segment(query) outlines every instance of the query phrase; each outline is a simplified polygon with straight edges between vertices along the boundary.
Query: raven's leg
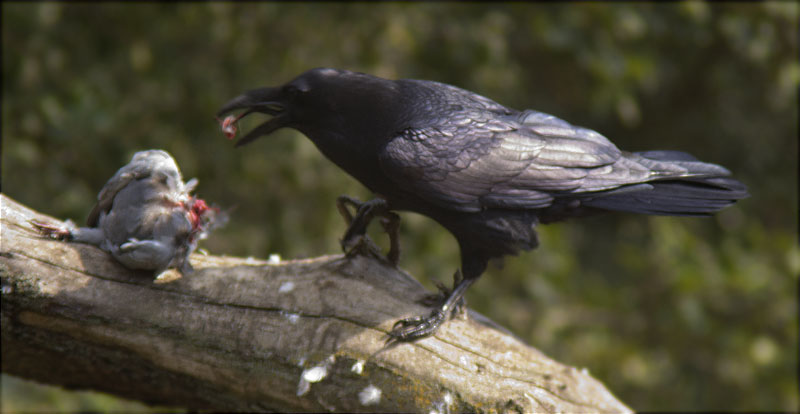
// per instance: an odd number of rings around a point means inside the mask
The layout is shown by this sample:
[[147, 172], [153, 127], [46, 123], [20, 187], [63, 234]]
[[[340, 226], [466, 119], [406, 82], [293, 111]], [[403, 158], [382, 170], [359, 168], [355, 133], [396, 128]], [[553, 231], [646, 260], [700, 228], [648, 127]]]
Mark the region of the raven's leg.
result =
[[464, 303], [464, 295], [466, 291], [481, 275], [487, 267], [488, 259], [476, 252], [465, 252], [462, 248], [462, 272], [457, 271], [454, 277], [454, 287], [441, 305], [433, 310], [430, 314], [400, 320], [394, 324], [389, 341], [412, 341], [433, 334], [446, 320], [457, 312]]
[[361, 201], [352, 197], [346, 195], [342, 195], [337, 198], [336, 205], [338, 210], [340, 214], [343, 218], [348, 226], [348, 228], [353, 221], [354, 217], [350, 211], [348, 207], [351, 206], [356, 210], [358, 210], [358, 208], [362, 203]]
[[[365, 203], [350, 196], [343, 195], [338, 197], [336, 203], [338, 211], [345, 221], [348, 226], [344, 236], [341, 241], [341, 245], [343, 250], [347, 256], [358, 254], [366, 255], [381, 259], [381, 253], [380, 249], [365, 233], [367, 227], [369, 222], [364, 223], [364, 218], [360, 216], [359, 212]], [[351, 206], [355, 211], [355, 216], [350, 210]], [[357, 227], [363, 228], [359, 234]]]
[[[399, 257], [399, 244], [398, 240], [399, 216], [389, 210], [388, 202], [381, 198], [377, 198], [364, 202], [348, 196], [340, 196], [337, 200], [337, 208], [348, 225], [347, 229], [341, 243], [346, 254], [365, 253], [380, 256], [380, 250], [366, 235], [367, 227], [376, 216], [384, 217], [381, 222], [390, 239], [390, 249], [386, 257], [392, 265], [396, 267]], [[350, 211], [349, 207], [353, 207], [356, 211], [355, 217]]]
[[397, 266], [400, 254], [399, 239], [399, 231], [400, 217], [393, 212], [387, 211], [381, 220], [381, 224], [389, 238], [390, 244], [389, 250], [386, 257], [393, 266]]

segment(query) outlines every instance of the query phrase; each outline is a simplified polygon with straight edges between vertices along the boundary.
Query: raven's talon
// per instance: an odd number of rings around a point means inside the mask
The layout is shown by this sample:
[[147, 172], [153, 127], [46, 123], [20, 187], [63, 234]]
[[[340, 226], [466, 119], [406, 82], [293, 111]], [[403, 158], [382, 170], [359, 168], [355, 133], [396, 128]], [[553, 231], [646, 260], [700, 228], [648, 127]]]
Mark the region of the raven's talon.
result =
[[342, 240], [341, 245], [344, 252], [347, 257], [352, 257], [358, 255], [366, 256], [375, 258], [379, 260], [386, 260], [382, 254], [381, 250], [367, 235], [361, 235], [352, 238], [349, 240]]
[[[374, 257], [381, 261], [396, 267], [399, 260], [400, 250], [398, 240], [399, 224], [400, 216], [388, 210], [388, 206], [385, 200], [379, 198], [364, 202], [350, 196], [342, 195], [337, 198], [336, 207], [348, 226], [341, 244], [343, 250], [348, 257], [358, 254]], [[375, 216], [382, 216], [380, 222], [390, 239], [390, 249], [384, 257], [381, 250], [365, 233], [368, 226]]]
[[345, 221], [345, 222], [349, 227], [351, 225], [354, 219], [354, 215], [349, 210], [348, 206], [352, 206], [357, 213], [359, 209], [363, 202], [355, 198], [346, 195], [342, 195], [337, 198], [336, 205], [339, 212]]
[[440, 309], [436, 309], [426, 316], [418, 316], [399, 320], [394, 324], [392, 329], [389, 334], [391, 341], [408, 341], [417, 339], [431, 335], [446, 321], [447, 317], [446, 312]]
[[420, 323], [426, 318], [423, 314], [419, 316], [412, 317], [399, 320], [393, 324], [392, 331], [396, 331], [400, 328], [402, 328], [409, 326], [413, 326]]

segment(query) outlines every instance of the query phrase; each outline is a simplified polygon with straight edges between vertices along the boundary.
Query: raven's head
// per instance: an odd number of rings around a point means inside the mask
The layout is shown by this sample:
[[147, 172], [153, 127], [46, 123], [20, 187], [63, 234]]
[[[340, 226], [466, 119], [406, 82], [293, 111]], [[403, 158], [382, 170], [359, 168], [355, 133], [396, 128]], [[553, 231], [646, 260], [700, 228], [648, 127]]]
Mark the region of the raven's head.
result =
[[379, 106], [376, 100], [385, 101], [390, 100], [384, 92], [388, 92], [394, 88], [394, 82], [361, 73], [327, 68], [315, 68], [307, 71], [282, 86], [261, 88], [250, 90], [226, 103], [217, 113], [218, 117], [239, 109], [246, 110], [235, 118], [231, 117], [222, 122], [227, 135], [231, 137], [236, 133], [233, 123], [254, 112], [272, 115], [271, 119], [258, 126], [237, 141], [236, 146], [241, 146], [283, 127], [291, 127], [302, 130], [306, 128], [329, 129], [345, 124], [349, 116], [365, 116]]

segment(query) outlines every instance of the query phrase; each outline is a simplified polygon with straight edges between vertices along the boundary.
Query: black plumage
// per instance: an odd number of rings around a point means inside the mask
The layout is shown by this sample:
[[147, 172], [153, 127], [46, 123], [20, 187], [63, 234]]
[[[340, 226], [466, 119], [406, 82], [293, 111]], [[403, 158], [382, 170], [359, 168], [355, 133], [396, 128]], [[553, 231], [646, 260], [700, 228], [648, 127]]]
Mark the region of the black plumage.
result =
[[324, 155], [379, 196], [377, 200], [361, 205], [342, 243], [346, 246], [361, 236], [375, 214], [391, 218], [392, 210], [417, 212], [436, 220], [454, 235], [461, 249], [461, 274], [444, 303], [429, 315], [399, 321], [391, 335], [400, 340], [413, 339], [433, 333], [461, 301], [464, 292], [484, 271], [490, 259], [537, 247], [535, 225], [609, 210], [662, 215], [709, 215], [747, 196], [745, 185], [729, 177], [730, 171], [718, 165], [702, 162], [687, 153], [672, 151], [623, 152], [597, 132], [533, 110], [518, 111], [471, 92], [443, 83], [412, 79], [389, 80], [350, 71], [322, 68], [309, 70], [283, 86], [255, 89], [244, 93], [220, 108], [219, 116], [238, 109], [247, 109], [237, 119], [255, 111], [274, 116], [238, 141], [239, 146], [283, 127], [295, 128], [311, 139]]

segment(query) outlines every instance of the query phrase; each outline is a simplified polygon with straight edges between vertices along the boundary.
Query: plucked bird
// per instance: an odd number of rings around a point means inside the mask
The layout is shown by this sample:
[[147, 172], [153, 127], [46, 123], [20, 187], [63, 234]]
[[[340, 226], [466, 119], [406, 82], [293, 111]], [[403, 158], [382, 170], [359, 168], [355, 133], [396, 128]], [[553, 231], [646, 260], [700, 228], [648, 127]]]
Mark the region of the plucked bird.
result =
[[99, 193], [97, 202], [91, 211], [87, 220], [87, 227], [78, 227], [70, 220], [58, 225], [39, 222], [32, 223], [44, 234], [53, 238], [95, 245], [108, 252], [119, 262], [130, 269], [152, 270], [157, 275], [169, 269], [176, 269], [185, 274], [193, 271], [188, 256], [196, 249], [198, 241], [206, 237], [210, 230], [224, 223], [226, 217], [215, 207], [209, 207], [205, 201], [191, 195], [198, 182], [194, 179], [185, 183], [177, 164], [170, 154], [162, 150], [147, 150], [135, 153], [130, 162], [118, 170], [108, 181]]

